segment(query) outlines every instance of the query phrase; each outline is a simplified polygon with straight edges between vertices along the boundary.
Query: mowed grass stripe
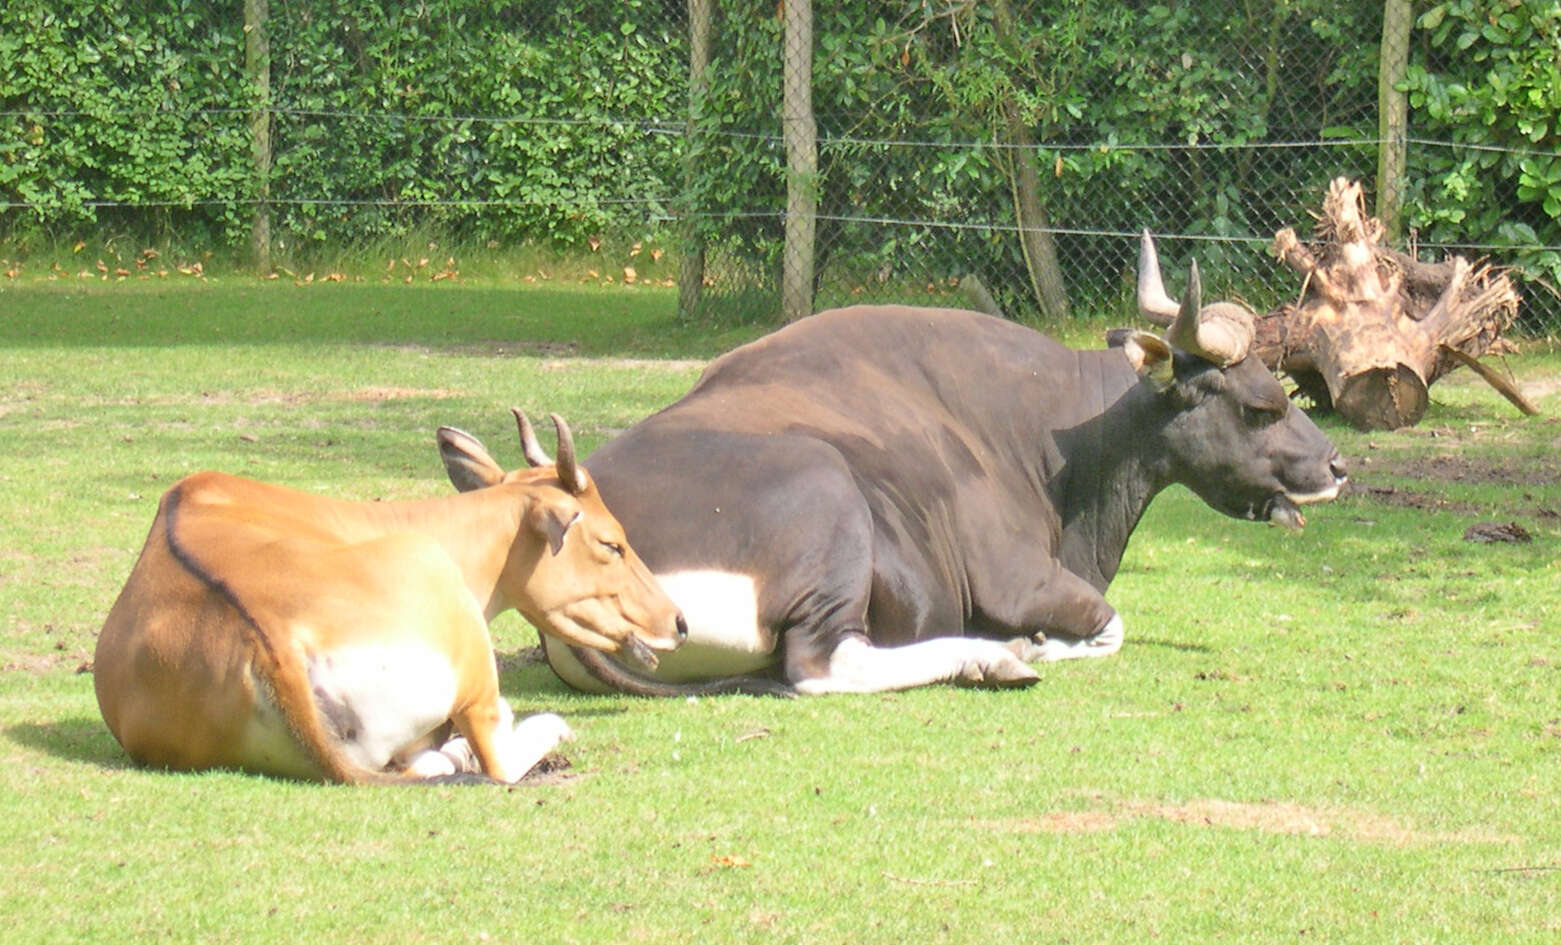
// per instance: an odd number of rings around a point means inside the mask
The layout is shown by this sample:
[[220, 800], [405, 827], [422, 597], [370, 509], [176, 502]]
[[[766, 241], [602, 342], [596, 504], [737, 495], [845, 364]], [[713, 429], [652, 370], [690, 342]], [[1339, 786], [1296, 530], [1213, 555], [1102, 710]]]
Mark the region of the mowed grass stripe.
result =
[[[1224, 519], [1176, 487], [1151, 506], [1108, 597], [1126, 616], [1129, 643], [1116, 659], [1047, 667], [1037, 688], [1002, 693], [943, 688], [866, 697], [650, 701], [572, 694], [530, 658], [535, 632], [512, 616], [494, 626], [506, 694], [519, 711], [560, 710], [580, 732], [563, 771], [514, 791], [341, 789], [229, 774], [179, 775], [131, 768], [98, 717], [86, 663], [98, 628], [144, 538], [158, 495], [182, 474], [211, 467], [357, 499], [446, 493], [431, 434], [446, 422], [478, 434], [507, 463], [519, 455], [507, 406], [563, 413], [587, 451], [687, 389], [702, 361], [753, 330], [707, 337], [674, 319], [669, 292], [218, 284], [177, 289], [32, 287], [0, 293], [0, 756], [8, 816], [0, 820], [0, 901], [9, 941], [293, 941], [324, 936], [370, 942], [992, 941], [1552, 941], [1561, 929], [1561, 645], [1557, 645], [1561, 487], [1554, 474], [1561, 357], [1541, 348], [1508, 360], [1550, 416], [1524, 420], [1482, 384], [1457, 373], [1436, 385], [1427, 421], [1412, 432], [1363, 434], [1325, 422], [1362, 489], [1314, 510], [1302, 535]], [[1471, 544], [1461, 537], [1470, 523], [1510, 519], [1533, 534], [1529, 544]], [[1087, 342], [1102, 325], [1069, 329]]]

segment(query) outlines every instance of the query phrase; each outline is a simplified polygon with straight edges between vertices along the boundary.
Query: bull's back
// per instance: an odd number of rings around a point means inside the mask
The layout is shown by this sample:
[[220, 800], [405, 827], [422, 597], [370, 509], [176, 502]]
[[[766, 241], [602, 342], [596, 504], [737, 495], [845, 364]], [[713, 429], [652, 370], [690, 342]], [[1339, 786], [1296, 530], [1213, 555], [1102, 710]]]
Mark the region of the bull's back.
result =
[[1022, 389], [1037, 387], [1036, 376], [1076, 373], [1075, 353], [1026, 328], [976, 313], [892, 307], [856, 307], [812, 316], [715, 360], [685, 397], [606, 444], [590, 458], [590, 469], [637, 550], [657, 574], [696, 569], [731, 571], [758, 582], [760, 624], [779, 631], [817, 611], [838, 608], [842, 625], [862, 625], [871, 580], [874, 608], [894, 613], [899, 643], [958, 625], [966, 599], [963, 577], [970, 537], [996, 518], [1047, 523], [1045, 502], [1013, 460], [1031, 441], [1013, 434], [1033, 412]]
[[[1006, 320], [970, 311], [899, 306], [859, 306], [817, 313], [714, 360], [690, 392], [664, 413], [700, 412], [703, 426], [763, 432], [771, 414], [787, 411], [848, 417], [866, 423], [905, 416], [920, 404], [955, 413], [965, 420], [979, 421], [984, 408], [1016, 393], [1012, 385], [1073, 374], [1075, 353], [1046, 336]], [[708, 402], [733, 407], [729, 394], [762, 392], [771, 399], [724, 410], [705, 409]]]

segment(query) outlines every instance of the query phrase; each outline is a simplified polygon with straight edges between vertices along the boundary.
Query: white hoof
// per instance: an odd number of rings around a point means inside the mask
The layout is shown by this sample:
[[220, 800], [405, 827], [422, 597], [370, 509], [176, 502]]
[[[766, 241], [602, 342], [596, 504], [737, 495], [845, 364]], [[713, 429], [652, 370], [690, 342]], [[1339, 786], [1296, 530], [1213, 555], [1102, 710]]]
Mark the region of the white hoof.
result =
[[574, 733], [562, 717], [554, 713], [540, 713], [521, 720], [509, 734], [503, 747], [506, 768], [517, 779], [524, 777], [529, 771], [560, 743], [574, 738]]
[[557, 714], [549, 712], [528, 716], [515, 725], [514, 734], [517, 739], [534, 740], [538, 743], [547, 742], [549, 751], [561, 742], [573, 740], [576, 736], [565, 720]]
[[1039, 659], [1044, 661], [1111, 656], [1119, 651], [1124, 641], [1124, 626], [1120, 614], [1114, 614], [1105, 626], [1094, 636], [1079, 639], [1050, 637], [1037, 647], [1040, 654]]
[[407, 764], [406, 771], [411, 775], [422, 778], [433, 778], [456, 774], [457, 769], [452, 759], [441, 751], [429, 749], [420, 752]]

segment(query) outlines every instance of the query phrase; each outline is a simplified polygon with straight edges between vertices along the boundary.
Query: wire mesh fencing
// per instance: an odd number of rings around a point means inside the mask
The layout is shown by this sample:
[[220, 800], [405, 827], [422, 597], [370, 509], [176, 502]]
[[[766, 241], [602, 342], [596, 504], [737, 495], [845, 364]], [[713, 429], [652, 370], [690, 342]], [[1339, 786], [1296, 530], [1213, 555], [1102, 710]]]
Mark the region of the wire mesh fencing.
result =
[[[762, 50], [779, 46], [787, 58], [812, 58], [812, 103], [818, 153], [808, 181], [818, 203], [813, 272], [815, 308], [875, 299], [973, 305], [1040, 322], [1079, 312], [1130, 315], [1139, 231], [1153, 231], [1170, 272], [1197, 258], [1209, 293], [1242, 298], [1260, 311], [1293, 297], [1301, 288], [1269, 251], [1276, 231], [1291, 226], [1305, 237], [1332, 178], [1364, 181], [1395, 241], [1433, 259], [1453, 252], [1526, 268], [1526, 326], [1552, 334], [1561, 323], [1561, 306], [1547, 283], [1554, 266], [1555, 215], [1517, 200], [1510, 184], [1489, 181], [1506, 223], [1526, 213], [1529, 227], [1456, 226], [1461, 209], [1438, 216], [1437, 172], [1468, 163], [1477, 152], [1486, 167], [1549, 151], [1410, 137], [1405, 116], [1384, 123], [1380, 98], [1382, 60], [1397, 61], [1400, 74], [1431, 51], [1411, 49], [1410, 21], [1385, 25], [1382, 3], [1154, 4], [971, 2], [833, 5], [816, 11], [812, 44], [800, 50], [783, 31], [748, 50], [747, 34], [765, 31], [766, 5], [729, 0], [718, 11], [715, 91], [695, 102], [698, 154], [748, 183], [741, 192], [692, 201], [711, 220], [705, 308], [785, 307], [773, 295], [784, 282], [785, 192], [801, 171], [787, 164], [784, 64], [765, 63]], [[766, 135], [761, 115], [780, 114]]]
[[[166, 12], [102, 0], [100, 15], [63, 13], [42, 0], [15, 0], [0, 15], [9, 54], [0, 57], [0, 233], [39, 223], [53, 232], [147, 221], [241, 245], [260, 216], [272, 224], [266, 246], [336, 245], [427, 229], [490, 242], [582, 245], [604, 233], [660, 234], [679, 251], [680, 308], [689, 319], [766, 320], [852, 302], [887, 300], [986, 307], [1038, 324], [1078, 314], [1130, 317], [1138, 232], [1154, 232], [1174, 292], [1189, 259], [1199, 261], [1207, 292], [1268, 309], [1300, 291], [1268, 249], [1279, 228], [1306, 234], [1333, 177], [1362, 180], [1394, 242], [1433, 259], [1453, 252], [1516, 268], [1527, 331], [1561, 334], [1561, 153], [1546, 76], [1522, 51], [1554, 47], [1561, 18], [1542, 0], [1513, 0], [1496, 12], [1438, 3], [1412, 17], [1408, 0], [1294, 0], [1192, 4], [1095, 0], [564, 0], [432, 0], [391, 10], [369, 0], [257, 0], [270, 50], [257, 61], [249, 28], [231, 9], [177, 3]], [[256, 159], [256, 115], [266, 117], [265, 162]]]

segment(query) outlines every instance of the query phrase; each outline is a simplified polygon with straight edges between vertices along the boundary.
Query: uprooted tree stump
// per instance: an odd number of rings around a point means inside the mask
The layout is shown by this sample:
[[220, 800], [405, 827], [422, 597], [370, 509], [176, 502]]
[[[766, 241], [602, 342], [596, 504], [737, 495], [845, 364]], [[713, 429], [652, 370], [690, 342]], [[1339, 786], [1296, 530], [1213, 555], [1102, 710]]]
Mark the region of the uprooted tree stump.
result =
[[1275, 236], [1274, 253], [1305, 279], [1299, 302], [1256, 318], [1254, 351], [1271, 369], [1287, 373], [1318, 406], [1334, 409], [1358, 428], [1391, 429], [1417, 424], [1427, 408], [1429, 386], [1456, 366], [1469, 365], [1526, 413], [1536, 412], [1513, 385], [1475, 360], [1499, 346], [1501, 333], [1515, 321], [1519, 297], [1506, 276], [1486, 265], [1475, 266], [1459, 255], [1430, 265], [1382, 244], [1384, 229], [1378, 220], [1366, 216], [1360, 184], [1338, 177], [1330, 186], [1310, 249], [1288, 227]]

